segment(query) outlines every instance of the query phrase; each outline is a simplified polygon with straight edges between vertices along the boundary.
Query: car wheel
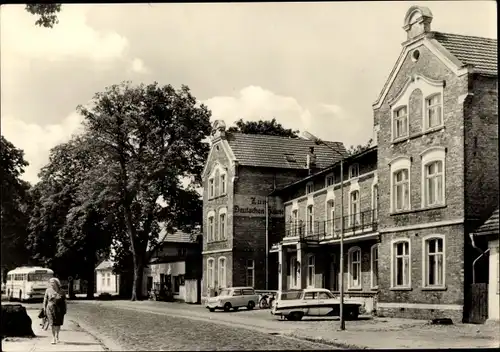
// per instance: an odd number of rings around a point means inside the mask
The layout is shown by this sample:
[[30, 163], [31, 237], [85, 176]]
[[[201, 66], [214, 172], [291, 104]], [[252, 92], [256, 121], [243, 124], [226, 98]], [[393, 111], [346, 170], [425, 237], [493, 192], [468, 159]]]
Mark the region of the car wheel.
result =
[[295, 321], [300, 321], [303, 317], [303, 313], [301, 312], [293, 312], [288, 315], [288, 320]]
[[268, 308], [268, 304], [267, 297], [264, 297], [260, 299], [259, 303], [259, 307], [260, 309], [264, 309]]
[[255, 306], [255, 303], [253, 301], [249, 301], [247, 305], [247, 309], [249, 310], [253, 310]]
[[215, 312], [215, 309], [213, 308], [209, 308], [210, 313], [211, 312]]
[[230, 307], [232, 307], [230, 303], [229, 302], [225, 304], [224, 307], [224, 311], [227, 312], [232, 308]]

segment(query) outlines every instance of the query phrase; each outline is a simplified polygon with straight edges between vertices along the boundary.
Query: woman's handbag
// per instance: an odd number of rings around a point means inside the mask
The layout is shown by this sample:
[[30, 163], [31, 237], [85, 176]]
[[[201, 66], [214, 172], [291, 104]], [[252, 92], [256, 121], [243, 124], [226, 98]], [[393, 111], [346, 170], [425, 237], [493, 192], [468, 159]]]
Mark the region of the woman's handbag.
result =
[[44, 308], [42, 308], [38, 316], [38, 318], [42, 319], [46, 317]]

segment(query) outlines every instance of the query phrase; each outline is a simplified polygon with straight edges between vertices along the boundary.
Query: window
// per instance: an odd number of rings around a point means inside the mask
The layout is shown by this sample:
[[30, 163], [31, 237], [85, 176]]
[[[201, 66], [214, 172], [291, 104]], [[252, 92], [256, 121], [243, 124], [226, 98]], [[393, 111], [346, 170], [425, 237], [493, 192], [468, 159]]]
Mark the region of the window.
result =
[[379, 246], [380, 245], [376, 244], [371, 247], [371, 288], [374, 289], [378, 287], [378, 252]]
[[293, 210], [292, 213], [292, 234], [293, 236], [297, 236], [298, 234], [298, 210]]
[[425, 191], [424, 195], [425, 199], [425, 206], [431, 206], [441, 204], [443, 204], [444, 199], [443, 184], [443, 161], [433, 161], [426, 165], [425, 166]]
[[425, 100], [426, 112], [426, 127], [427, 129], [436, 127], [442, 125], [442, 115], [441, 98], [441, 94], [435, 94]]
[[317, 298], [316, 296], [316, 292], [306, 292], [304, 295], [304, 300], [313, 300]]
[[209, 258], [207, 261], [207, 287], [210, 288], [214, 288], [215, 285], [214, 280], [214, 260], [213, 258]]
[[243, 289], [242, 292], [243, 295], [254, 295], [255, 293], [256, 292], [252, 289]]
[[393, 124], [393, 139], [401, 138], [407, 136], [408, 134], [408, 123], [407, 106], [404, 106], [394, 111]]
[[354, 178], [359, 176], [359, 166], [358, 164], [354, 164], [349, 167], [349, 178]]
[[307, 283], [308, 287], [314, 287], [315, 285], [315, 259], [314, 255], [310, 255], [308, 258], [307, 275]]
[[207, 227], [208, 235], [208, 241], [211, 242], [215, 240], [215, 236], [214, 221], [214, 217], [213, 215], [208, 217], [208, 229]]
[[444, 277], [445, 273], [444, 264], [444, 237], [440, 236], [441, 237], [432, 237], [424, 240], [424, 251], [425, 257], [423, 261], [423, 266], [424, 278], [423, 287], [444, 287]]
[[105, 278], [106, 280], [105, 275], [105, 273], [101, 273], [102, 279], [102, 284], [103, 288], [106, 284]]
[[327, 231], [330, 235], [334, 235], [335, 231], [335, 204], [334, 200], [329, 200], [327, 203]]
[[313, 182], [309, 182], [308, 184], [307, 182], [306, 189], [306, 194], [309, 194], [314, 192], [314, 186]]
[[358, 247], [354, 247], [349, 250], [349, 255], [348, 259], [349, 263], [349, 289], [357, 289], [361, 288], [361, 249]]
[[226, 194], [226, 174], [221, 174], [220, 179], [220, 194], [222, 195]]
[[226, 259], [225, 257], [221, 257], [220, 259], [219, 257], [218, 270], [218, 284], [220, 288], [225, 288], [226, 286]]
[[411, 269], [410, 264], [410, 260], [409, 241], [401, 241], [393, 244], [393, 269], [392, 286], [396, 288], [410, 288], [410, 275]]
[[379, 185], [375, 184], [372, 189], [372, 206], [373, 220], [377, 220], [378, 218], [378, 209], [379, 199], [378, 186]]
[[247, 260], [246, 267], [246, 286], [253, 287], [254, 287], [254, 260]]
[[209, 198], [213, 198], [215, 195], [215, 186], [214, 179], [212, 178], [210, 179], [209, 180]]
[[334, 175], [332, 174], [326, 176], [326, 182], [325, 180], [326, 186], [327, 187], [332, 186], [334, 183]]
[[290, 265], [291, 283], [291, 287], [294, 288], [298, 286], [298, 280], [297, 271], [298, 267], [297, 262], [297, 257], [295, 256], [291, 256], [290, 261]]
[[108, 287], [111, 286], [111, 274], [109, 273], [107, 273], [107, 285]]
[[410, 206], [409, 189], [409, 169], [404, 169], [396, 171], [393, 175], [393, 188], [394, 186], [393, 195], [394, 199], [393, 201], [394, 207], [394, 211], [398, 211], [409, 210]]
[[439, 146], [434, 146], [427, 149], [421, 153], [422, 169], [422, 181], [421, 185], [422, 189], [421, 206], [423, 208], [433, 206], [444, 205], [446, 201], [445, 196], [446, 183], [445, 170], [446, 148]]
[[360, 222], [360, 206], [359, 202], [360, 202], [359, 192], [360, 191], [356, 190], [350, 193], [350, 221], [351, 225], [358, 225]]
[[233, 296], [241, 296], [242, 294], [242, 290], [238, 289], [234, 289], [232, 295]]
[[307, 208], [307, 235], [310, 235], [314, 233], [314, 216], [313, 205], [309, 205]]
[[227, 230], [226, 223], [226, 214], [224, 213], [220, 214], [219, 215], [219, 234], [220, 240], [225, 240], [226, 238], [226, 228]]

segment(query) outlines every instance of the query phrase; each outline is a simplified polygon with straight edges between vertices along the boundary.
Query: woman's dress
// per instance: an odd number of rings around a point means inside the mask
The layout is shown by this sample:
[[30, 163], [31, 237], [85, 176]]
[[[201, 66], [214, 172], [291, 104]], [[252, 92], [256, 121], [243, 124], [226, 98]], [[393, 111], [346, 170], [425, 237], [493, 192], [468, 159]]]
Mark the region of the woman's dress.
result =
[[45, 313], [47, 317], [48, 321], [51, 326], [62, 326], [64, 321], [64, 316], [66, 313], [66, 306], [65, 297], [64, 293], [60, 293], [49, 287], [46, 291], [44, 301]]

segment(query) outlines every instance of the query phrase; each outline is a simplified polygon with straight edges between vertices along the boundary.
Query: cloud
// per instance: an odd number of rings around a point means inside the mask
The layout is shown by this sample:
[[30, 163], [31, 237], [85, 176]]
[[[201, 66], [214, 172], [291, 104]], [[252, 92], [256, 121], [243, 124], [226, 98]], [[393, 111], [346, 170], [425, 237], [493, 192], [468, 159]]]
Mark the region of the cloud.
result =
[[138, 58], [134, 58], [131, 63], [131, 67], [130, 68], [133, 72], [145, 74], [150, 72], [151, 71], [147, 68], [142, 60]]
[[219, 96], [208, 99], [202, 102], [212, 111], [212, 120], [223, 119], [228, 127], [241, 117], [245, 121], [262, 119], [267, 120], [274, 118], [286, 128], [298, 129], [302, 132], [306, 130], [325, 140], [343, 142], [348, 147], [353, 144], [365, 143], [372, 135], [372, 115], [353, 117], [350, 111], [335, 103], [320, 103], [309, 106], [303, 106], [293, 97], [282, 96], [258, 86], [247, 86], [233, 96]]
[[80, 6], [64, 5], [62, 10], [58, 15], [60, 22], [51, 29], [39, 27], [34, 24], [36, 17], [26, 12], [23, 5], [2, 7], [1, 25], [2, 59], [16, 57], [54, 61], [64, 60], [70, 58], [84, 58], [99, 62], [112, 60], [123, 57], [129, 45], [128, 39], [113, 31], [99, 32], [87, 24], [87, 8]]
[[21, 178], [34, 184], [38, 181], [38, 174], [41, 168], [47, 164], [49, 160], [49, 150], [58, 144], [68, 141], [72, 135], [81, 131], [82, 116], [75, 112], [71, 112], [60, 124], [42, 125], [31, 123], [27, 123], [11, 116], [2, 117], [2, 135], [18, 148], [24, 150], [25, 154], [25, 158], [30, 164]]

